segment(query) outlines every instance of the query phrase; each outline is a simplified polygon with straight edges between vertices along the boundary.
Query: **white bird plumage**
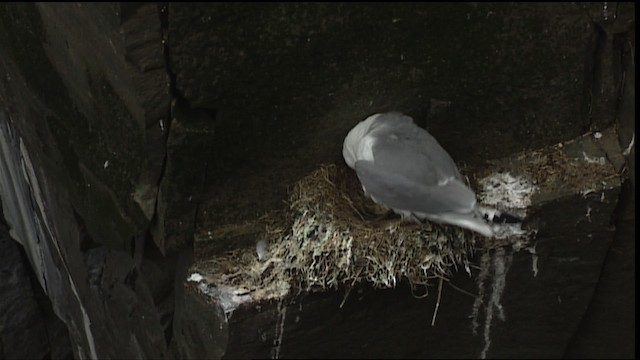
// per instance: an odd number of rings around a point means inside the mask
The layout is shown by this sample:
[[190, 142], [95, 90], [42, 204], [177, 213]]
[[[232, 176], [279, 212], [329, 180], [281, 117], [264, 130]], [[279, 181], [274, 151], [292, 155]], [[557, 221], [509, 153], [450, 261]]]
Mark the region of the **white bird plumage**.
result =
[[427, 219], [435, 222], [453, 225], [469, 229], [488, 237], [493, 235], [492, 227], [483, 219], [481, 208], [477, 205], [475, 193], [465, 184], [452, 158], [428, 132], [416, 125], [411, 117], [398, 112], [375, 114], [358, 123], [347, 135], [343, 144], [343, 157], [348, 166], [355, 170], [365, 193], [375, 202], [388, 208], [401, 215], [403, 219], [423, 220]]

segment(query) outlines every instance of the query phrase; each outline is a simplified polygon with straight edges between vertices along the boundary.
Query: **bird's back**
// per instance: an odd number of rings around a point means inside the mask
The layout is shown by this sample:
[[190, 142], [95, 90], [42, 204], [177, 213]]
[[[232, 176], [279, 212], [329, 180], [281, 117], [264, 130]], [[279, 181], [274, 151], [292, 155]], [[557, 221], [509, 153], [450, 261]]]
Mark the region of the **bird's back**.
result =
[[442, 148], [435, 138], [425, 130], [417, 126], [409, 116], [392, 114], [378, 117], [372, 126], [370, 132], [367, 136], [373, 138], [372, 151], [375, 165], [390, 172], [401, 174], [411, 180], [427, 186], [435, 186], [453, 178], [463, 180], [454, 162], [447, 152]]

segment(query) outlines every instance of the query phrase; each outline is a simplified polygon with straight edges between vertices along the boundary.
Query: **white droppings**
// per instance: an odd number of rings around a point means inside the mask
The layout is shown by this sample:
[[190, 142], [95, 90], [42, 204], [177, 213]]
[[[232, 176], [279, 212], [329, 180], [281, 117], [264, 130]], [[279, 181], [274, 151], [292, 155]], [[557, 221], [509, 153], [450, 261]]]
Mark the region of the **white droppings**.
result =
[[525, 209], [531, 205], [531, 196], [537, 191], [537, 187], [532, 184], [525, 176], [514, 176], [507, 172], [498, 172], [490, 175], [480, 180], [479, 182], [482, 188], [478, 195], [481, 202], [485, 205], [501, 208], [514, 209]]
[[277, 310], [280, 317], [279, 321], [276, 325], [275, 334], [275, 338], [273, 342], [274, 346], [272, 350], [272, 359], [278, 359], [280, 354], [280, 349], [282, 344], [284, 331], [285, 320], [286, 318], [287, 307], [282, 301], [278, 303]]
[[598, 132], [595, 132], [593, 135], [595, 139], [599, 139], [602, 138], [603, 134], [602, 136], [602, 133]]
[[472, 308], [471, 322], [473, 335], [477, 335], [477, 330], [479, 326], [478, 320], [480, 313], [481, 306], [484, 302], [485, 288], [484, 281], [489, 275], [491, 256], [489, 252], [485, 251], [481, 256], [479, 265], [480, 271], [476, 279], [478, 287], [478, 294], [475, 299]]
[[187, 281], [194, 282], [199, 282], [203, 280], [204, 279], [202, 275], [198, 273], [192, 273], [188, 279], [187, 280]]
[[478, 277], [478, 295], [473, 305], [472, 320], [472, 331], [476, 335], [478, 324], [478, 318], [480, 307], [485, 301], [486, 282], [491, 282], [491, 290], [483, 309], [485, 314], [483, 338], [484, 340], [484, 346], [479, 357], [485, 359], [491, 344], [491, 327], [495, 311], [497, 311], [497, 317], [502, 321], [506, 321], [506, 315], [501, 300], [506, 284], [507, 275], [512, 259], [512, 255], [503, 248], [498, 248], [492, 256], [488, 250], [481, 256], [481, 271]]
[[[501, 211], [497, 209], [502, 209], [509, 213], [522, 217], [526, 216], [526, 210], [531, 204], [531, 197], [537, 190], [537, 186], [533, 185], [529, 179], [523, 176], [514, 176], [507, 172], [496, 172], [480, 180], [479, 183], [482, 188], [478, 195], [481, 204], [487, 206], [479, 206], [481, 212], [491, 221], [496, 217], [501, 215]], [[493, 224], [492, 228], [495, 238], [502, 239], [514, 237], [521, 238], [528, 236], [529, 232], [522, 229], [520, 224]]]
[[581, 190], [581, 194], [583, 198], [584, 198], [588, 197], [586, 196], [592, 193], [595, 193], [596, 190], [594, 189], [586, 189], [582, 191]]
[[[492, 224], [492, 229], [494, 233], [494, 237], [498, 239], [523, 238], [527, 236], [530, 232], [523, 229], [522, 228], [520, 223], [516, 223], [512, 224], [507, 223], [505, 224]], [[516, 241], [514, 244], [514, 249], [518, 244]]]
[[200, 281], [198, 284], [198, 289], [203, 293], [218, 300], [218, 303], [221, 307], [225, 315], [225, 320], [228, 321], [235, 310], [242, 304], [251, 300], [251, 292], [247, 289], [243, 287], [236, 287], [221, 285], [214, 286], [209, 284], [205, 281]]
[[536, 245], [533, 246], [528, 248], [527, 249], [532, 257], [532, 268], [533, 276], [536, 277], [539, 271], [538, 266], [538, 256], [536, 252]]
[[605, 157], [589, 157], [583, 150], [582, 155], [583, 153], [583, 158], [587, 163], [592, 164], [606, 165], [606, 161]]
[[106, 160], [103, 165], [103, 169], [106, 169], [109, 165], [109, 161], [107, 160]]

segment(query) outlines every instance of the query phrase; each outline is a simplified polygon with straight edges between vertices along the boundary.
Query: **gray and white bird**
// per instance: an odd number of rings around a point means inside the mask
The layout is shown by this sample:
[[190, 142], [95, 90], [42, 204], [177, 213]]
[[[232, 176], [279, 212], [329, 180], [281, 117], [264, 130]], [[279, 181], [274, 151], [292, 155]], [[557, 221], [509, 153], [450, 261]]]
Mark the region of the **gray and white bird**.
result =
[[347, 134], [343, 144], [343, 156], [348, 166], [355, 170], [365, 194], [375, 202], [401, 215], [402, 219], [418, 221], [426, 219], [435, 222], [459, 226], [489, 237], [493, 235], [492, 227], [483, 219], [483, 211], [477, 204], [475, 193], [465, 184], [461, 175], [453, 160], [432, 135], [415, 124], [412, 118], [399, 112], [373, 114], [359, 123]]

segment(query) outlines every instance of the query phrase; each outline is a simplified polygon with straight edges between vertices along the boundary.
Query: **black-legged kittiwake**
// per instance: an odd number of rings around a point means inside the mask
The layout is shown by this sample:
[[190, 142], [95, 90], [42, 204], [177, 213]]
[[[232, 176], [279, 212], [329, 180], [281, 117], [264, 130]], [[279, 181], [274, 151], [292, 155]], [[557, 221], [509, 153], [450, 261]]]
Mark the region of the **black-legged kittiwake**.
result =
[[359, 123], [347, 134], [343, 144], [343, 156], [348, 166], [355, 170], [364, 191], [374, 202], [391, 209], [405, 220], [413, 220], [418, 221], [426, 219], [435, 222], [459, 226], [489, 237], [493, 235], [492, 226], [483, 219], [484, 213], [477, 203], [475, 194], [465, 183], [451, 156], [446, 152], [432, 135], [415, 124], [412, 118], [399, 112], [373, 114]]

